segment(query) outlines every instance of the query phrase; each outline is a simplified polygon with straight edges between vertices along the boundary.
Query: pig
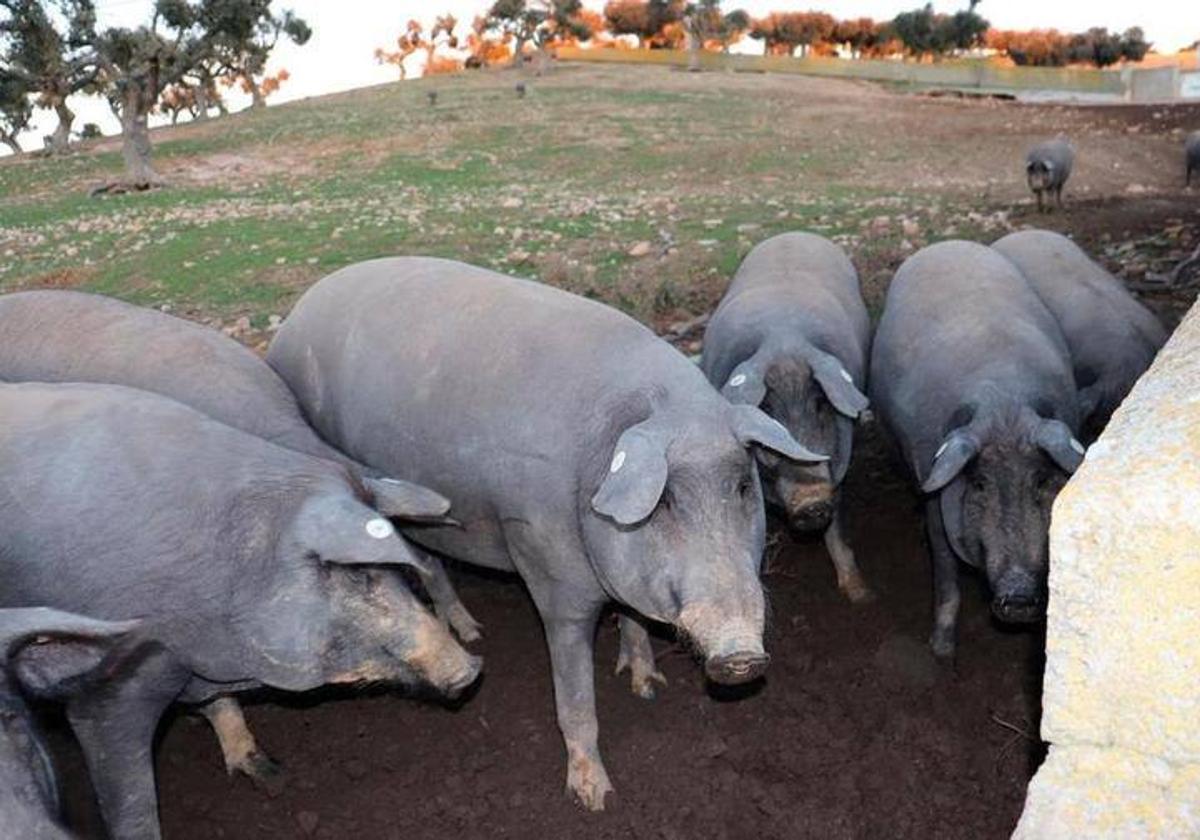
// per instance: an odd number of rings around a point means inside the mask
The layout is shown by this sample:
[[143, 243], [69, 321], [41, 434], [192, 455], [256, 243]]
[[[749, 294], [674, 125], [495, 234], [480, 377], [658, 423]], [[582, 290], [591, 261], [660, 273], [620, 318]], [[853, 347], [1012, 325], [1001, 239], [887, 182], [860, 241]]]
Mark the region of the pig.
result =
[[[695, 365], [641, 324], [609, 307], [553, 288], [449, 260], [404, 256], [359, 263], [327, 276], [306, 292], [272, 342], [266, 358], [290, 386], [321, 435], [364, 463], [424, 483], [450, 498], [461, 528], [432, 526], [410, 534], [414, 540], [457, 559], [521, 575], [542, 618], [550, 653], [558, 719], [568, 758], [567, 791], [589, 810], [601, 810], [612, 787], [599, 753], [593, 677], [593, 637], [600, 612], [611, 601], [644, 618], [672, 625], [693, 642], [712, 681], [743, 684], [765, 673], [764, 596], [759, 576], [765, 529], [762, 497], [751, 447], [764, 447], [792, 460], [821, 461], [759, 409], [725, 401]], [[635, 693], [652, 697], [652, 682], [661, 681], [645, 627], [627, 615], [620, 619], [622, 640], [617, 669], [631, 668]]]
[[870, 330], [870, 322], [853, 265], [838, 245], [813, 233], [793, 232], [776, 236], [757, 245], [744, 259], [706, 329], [700, 366], [709, 380], [732, 402], [760, 406], [806, 448], [828, 454], [831, 461], [814, 465], [801, 464], [758, 452], [765, 500], [783, 509], [791, 525], [801, 530], [823, 529], [826, 545], [835, 567], [839, 589], [853, 602], [863, 602], [873, 597], [842, 534], [838, 489], [850, 464], [854, 424], [869, 403], [859, 386], [865, 379]]
[[1069, 351], [1057, 322], [1014, 265], [994, 250], [977, 243], [947, 240], [922, 249], [901, 264], [890, 287], [872, 349], [869, 392], [877, 414], [892, 436], [923, 495], [934, 578], [935, 621], [930, 645], [937, 656], [952, 657], [960, 598], [955, 557], [985, 572], [992, 590], [992, 613], [1003, 622], [1032, 622], [1044, 616], [1050, 506], [1086, 451], [1077, 438], [1079, 416]]
[[1074, 148], [1066, 138], [1060, 137], [1037, 144], [1029, 150], [1026, 159], [1026, 174], [1028, 185], [1036, 196], [1039, 213], [1049, 209], [1044, 206], [1043, 193], [1053, 194], [1058, 207], [1062, 208], [1062, 190], [1071, 173], [1075, 156]]
[[58, 700], [103, 687], [107, 679], [96, 671], [101, 663], [136, 626], [138, 622], [106, 622], [40, 607], [0, 610], [0, 777], [0, 837], [32, 840], [70, 840], [60, 821], [60, 803], [54, 769], [24, 695]]
[[283, 448], [213, 420], [175, 401], [143, 391], [112, 385], [23, 383], [0, 387], [0, 608], [42, 605], [113, 621], [140, 619], [138, 633], [149, 644], [116, 685], [67, 699], [67, 717], [82, 747], [104, 815], [114, 838], [159, 838], [151, 744], [161, 714], [172, 703], [197, 704], [259, 686], [303, 692], [325, 684], [387, 683], [422, 684], [453, 696], [474, 681], [481, 667], [387, 567], [420, 566], [422, 559], [411, 551], [384, 515], [405, 517], [409, 498], [384, 480], [356, 477], [338, 464]]
[[1200, 170], [1200, 130], [1191, 132], [1186, 138], [1185, 143], [1185, 185], [1190, 187], [1193, 170]]
[[1167, 340], [1167, 333], [1155, 316], [1132, 296], [1123, 283], [1091, 259], [1079, 246], [1061, 234], [1044, 230], [1028, 230], [1009, 234], [990, 246], [1015, 264], [1056, 319], [1070, 350], [1085, 438], [1094, 439]]
[[[55, 382], [75, 381], [123, 385], [157, 393], [183, 403], [223, 423], [279, 445], [341, 464], [362, 476], [371, 472], [323, 441], [306, 422], [289, 388], [262, 359], [233, 339], [199, 324], [102, 296], [69, 291], [41, 290], [0, 296], [0, 380]], [[256, 744], [235, 701], [225, 700], [201, 710], [219, 736], [228, 772], [242, 772], [266, 787], [278, 787], [279, 768]], [[426, 556], [424, 584], [439, 614], [467, 643], [479, 639], [479, 625], [459, 599], [439, 559]], [[396, 483], [391, 486], [392, 496], [407, 487], [415, 499], [428, 497], [423, 488]], [[434, 509], [431, 516], [447, 513]]]

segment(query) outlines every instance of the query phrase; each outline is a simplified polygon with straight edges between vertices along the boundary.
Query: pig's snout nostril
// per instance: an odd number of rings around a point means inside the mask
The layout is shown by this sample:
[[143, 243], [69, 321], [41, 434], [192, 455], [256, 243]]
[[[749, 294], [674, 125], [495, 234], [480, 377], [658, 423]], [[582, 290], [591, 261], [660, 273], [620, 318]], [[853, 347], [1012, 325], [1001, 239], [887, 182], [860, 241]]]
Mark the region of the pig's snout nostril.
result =
[[757, 679], [765, 673], [770, 660], [769, 654], [759, 651], [743, 651], [709, 658], [705, 664], [706, 675], [715, 682], [727, 685], [738, 685]]
[[992, 603], [992, 612], [999, 620], [1010, 623], [1034, 623], [1044, 618], [1045, 610], [1043, 601], [1036, 597], [1024, 595], [1002, 595], [995, 598]]
[[478, 679], [482, 666], [482, 658], [471, 655], [465, 668], [455, 676], [447, 681], [445, 685], [445, 693], [451, 698], [457, 697]]

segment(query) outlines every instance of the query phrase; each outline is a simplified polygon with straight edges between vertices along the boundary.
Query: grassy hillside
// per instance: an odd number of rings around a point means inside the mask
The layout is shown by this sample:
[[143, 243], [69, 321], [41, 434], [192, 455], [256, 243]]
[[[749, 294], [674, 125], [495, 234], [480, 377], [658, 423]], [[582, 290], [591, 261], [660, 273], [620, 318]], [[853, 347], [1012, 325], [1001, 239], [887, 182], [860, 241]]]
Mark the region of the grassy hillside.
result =
[[[1182, 193], [1178, 145], [1196, 112], [1183, 109], [1075, 109], [904, 96], [855, 82], [726, 73], [687, 74], [660, 68], [560, 66], [544, 78], [527, 77], [529, 96], [516, 99], [514, 71], [455, 76], [377, 87], [156, 132], [156, 164], [172, 186], [152, 193], [88, 198], [88, 188], [120, 174], [119, 146], [109, 138], [61, 161], [29, 156], [0, 162], [0, 290], [50, 286], [100, 291], [226, 325], [247, 317], [256, 331], [315, 279], [349, 262], [396, 253], [452, 257], [549, 282], [611, 302], [658, 326], [699, 313], [715, 302], [740, 258], [753, 243], [775, 232], [804, 227], [834, 236], [852, 250], [875, 308], [886, 279], [906, 253], [932, 239], [963, 235], [993, 238], [1012, 225], [1047, 222], [1096, 242], [1157, 236], [1153, 257], [1169, 258], [1196, 231], [1193, 204]], [[1068, 213], [1037, 219], [1022, 185], [1021, 156], [1031, 141], [1067, 130], [1082, 148]], [[1178, 223], [1175, 241], [1162, 240], [1161, 230]]]

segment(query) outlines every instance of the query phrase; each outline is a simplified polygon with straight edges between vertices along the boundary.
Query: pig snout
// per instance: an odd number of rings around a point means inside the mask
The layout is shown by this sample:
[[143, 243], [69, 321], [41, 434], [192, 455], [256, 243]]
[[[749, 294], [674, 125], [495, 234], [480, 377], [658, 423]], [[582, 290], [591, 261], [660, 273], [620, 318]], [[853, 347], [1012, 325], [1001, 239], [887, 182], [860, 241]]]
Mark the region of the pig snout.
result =
[[833, 484], [827, 481], [795, 482], [781, 480], [778, 490], [791, 525], [798, 530], [817, 530], [828, 526], [835, 511], [835, 494]]
[[1045, 616], [1045, 600], [1035, 579], [1024, 573], [1004, 576], [994, 588], [994, 597], [991, 605], [992, 611], [996, 618], [1007, 623], [1032, 623], [1042, 620]]
[[769, 663], [769, 656], [763, 649], [762, 638], [761, 595], [759, 595], [759, 618], [751, 619], [729, 614], [727, 610], [712, 604], [699, 604], [685, 607], [679, 618], [679, 626], [695, 642], [703, 656], [706, 675], [715, 682], [727, 685], [736, 685], [752, 681], [763, 675]]
[[424, 622], [415, 635], [413, 647], [406, 658], [411, 667], [431, 686], [451, 698], [456, 697], [477, 680], [482, 667], [482, 658], [471, 654], [461, 647], [444, 626], [430, 616], [428, 621]]

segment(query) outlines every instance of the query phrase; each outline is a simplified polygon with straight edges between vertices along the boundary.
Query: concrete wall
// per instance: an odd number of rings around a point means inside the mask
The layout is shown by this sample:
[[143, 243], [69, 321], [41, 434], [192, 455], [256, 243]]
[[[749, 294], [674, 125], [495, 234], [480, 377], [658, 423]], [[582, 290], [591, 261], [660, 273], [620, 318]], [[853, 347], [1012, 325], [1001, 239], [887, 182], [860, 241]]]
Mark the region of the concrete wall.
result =
[[1050, 591], [1042, 737], [1052, 744], [1048, 759], [1030, 784], [1025, 810], [1014, 837], [1020, 840], [1074, 838], [1200, 838], [1200, 306], [1195, 307], [1120, 409], [1055, 504], [1051, 532]]
[[[933, 63], [870, 59], [849, 60], [837, 58], [735, 55], [706, 51], [701, 53], [701, 65], [708, 70], [726, 69], [741, 72], [774, 72], [887, 81], [923, 86], [1005, 91], [1048, 90], [1082, 94], [1126, 96], [1127, 85], [1118, 71], [1070, 68], [1005, 67], [986, 60], [949, 60]], [[557, 50], [559, 57], [568, 60], [686, 66], [689, 58], [686, 51], [633, 49], [588, 49], [564, 47]]]

